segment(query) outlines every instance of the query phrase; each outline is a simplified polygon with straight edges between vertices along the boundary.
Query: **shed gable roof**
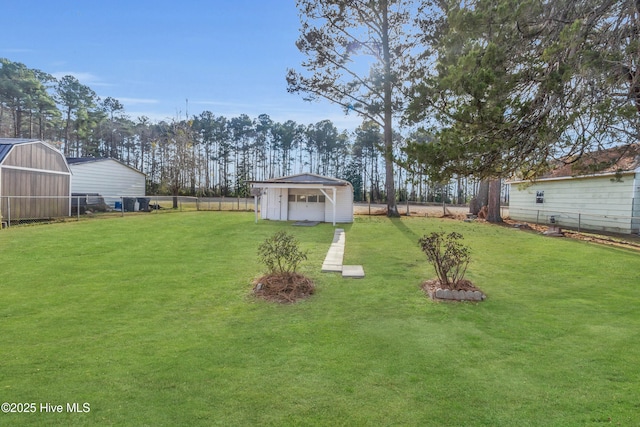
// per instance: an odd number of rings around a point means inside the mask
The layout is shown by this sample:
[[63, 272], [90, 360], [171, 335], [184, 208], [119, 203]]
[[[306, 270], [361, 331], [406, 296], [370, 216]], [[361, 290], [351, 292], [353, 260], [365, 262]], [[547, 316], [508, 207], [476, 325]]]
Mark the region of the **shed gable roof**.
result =
[[13, 138], [0, 138], [0, 162], [2, 162], [14, 146], [20, 144], [38, 142], [38, 139]]
[[264, 183], [285, 184], [289, 183], [294, 184], [327, 185], [328, 186], [343, 186], [348, 185], [348, 182], [340, 179], [327, 177], [315, 174], [308, 173], [300, 174], [282, 177], [270, 179], [262, 181], [252, 181], [255, 183]]
[[68, 165], [81, 165], [89, 163], [103, 162], [108, 161], [112, 161], [123, 166], [132, 170], [142, 175], [146, 175], [142, 172], [133, 167], [126, 164], [116, 159], [112, 158], [81, 157], [77, 158], [71, 157], [66, 158]]

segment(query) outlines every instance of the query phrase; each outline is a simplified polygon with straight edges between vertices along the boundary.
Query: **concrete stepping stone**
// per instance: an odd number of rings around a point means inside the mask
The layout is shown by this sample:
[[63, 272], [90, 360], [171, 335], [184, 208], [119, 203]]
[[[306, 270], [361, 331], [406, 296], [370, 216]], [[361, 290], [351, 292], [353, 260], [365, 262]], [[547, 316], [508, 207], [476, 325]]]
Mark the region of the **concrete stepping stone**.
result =
[[363, 266], [359, 265], [343, 265], [342, 268], [342, 277], [349, 278], [364, 278], [365, 276]]
[[322, 272], [342, 272], [345, 242], [344, 229], [336, 229], [334, 232], [334, 236], [333, 241], [326, 256], [322, 266]]

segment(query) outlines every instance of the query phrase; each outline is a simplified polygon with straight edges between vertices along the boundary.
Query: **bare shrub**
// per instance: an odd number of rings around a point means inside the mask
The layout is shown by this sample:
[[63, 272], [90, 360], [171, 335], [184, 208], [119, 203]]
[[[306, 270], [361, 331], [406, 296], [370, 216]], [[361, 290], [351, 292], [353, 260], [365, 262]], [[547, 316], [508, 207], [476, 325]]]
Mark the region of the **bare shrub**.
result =
[[456, 289], [459, 284], [467, 283], [463, 279], [470, 260], [470, 250], [459, 242], [463, 237], [460, 233], [454, 232], [447, 234], [443, 232], [433, 232], [419, 239], [419, 244], [422, 250], [426, 255], [428, 260], [434, 267], [439, 280], [442, 286]]

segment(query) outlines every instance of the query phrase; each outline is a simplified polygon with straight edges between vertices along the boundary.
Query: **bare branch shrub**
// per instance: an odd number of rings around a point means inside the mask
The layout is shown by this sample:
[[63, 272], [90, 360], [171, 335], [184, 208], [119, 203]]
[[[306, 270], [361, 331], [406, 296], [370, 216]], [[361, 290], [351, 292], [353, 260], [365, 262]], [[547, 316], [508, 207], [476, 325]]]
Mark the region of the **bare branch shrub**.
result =
[[460, 233], [454, 232], [447, 234], [443, 232], [433, 232], [419, 239], [419, 244], [422, 250], [433, 265], [441, 285], [455, 289], [458, 284], [462, 281], [470, 260], [470, 250], [459, 242], [463, 237]]

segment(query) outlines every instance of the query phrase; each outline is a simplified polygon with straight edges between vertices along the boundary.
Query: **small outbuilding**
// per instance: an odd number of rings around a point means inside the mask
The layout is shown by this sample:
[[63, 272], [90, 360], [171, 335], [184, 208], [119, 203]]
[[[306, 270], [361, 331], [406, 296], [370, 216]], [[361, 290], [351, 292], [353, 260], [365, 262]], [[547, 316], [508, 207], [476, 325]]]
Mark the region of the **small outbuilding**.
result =
[[[309, 221], [339, 223], [353, 223], [353, 187], [348, 181], [307, 173], [260, 181], [251, 181], [252, 194], [260, 200], [259, 204], [262, 219], [289, 221]], [[256, 200], [256, 210], [258, 204]]]
[[70, 215], [71, 172], [63, 154], [53, 146], [40, 140], [32, 139], [0, 138], [0, 205], [2, 221], [7, 223], [24, 220], [45, 219]]
[[555, 225], [568, 228], [629, 234], [640, 232], [640, 145], [633, 144], [586, 155], [578, 161], [559, 166], [534, 182], [514, 180], [510, 182], [509, 215], [513, 220]]
[[138, 170], [112, 158], [102, 158], [85, 157], [81, 158], [66, 158], [73, 174], [72, 191], [73, 195], [99, 195], [104, 198], [104, 202], [112, 208], [116, 208], [116, 204], [120, 204], [124, 198], [136, 200], [145, 196], [146, 188], [146, 175]]

